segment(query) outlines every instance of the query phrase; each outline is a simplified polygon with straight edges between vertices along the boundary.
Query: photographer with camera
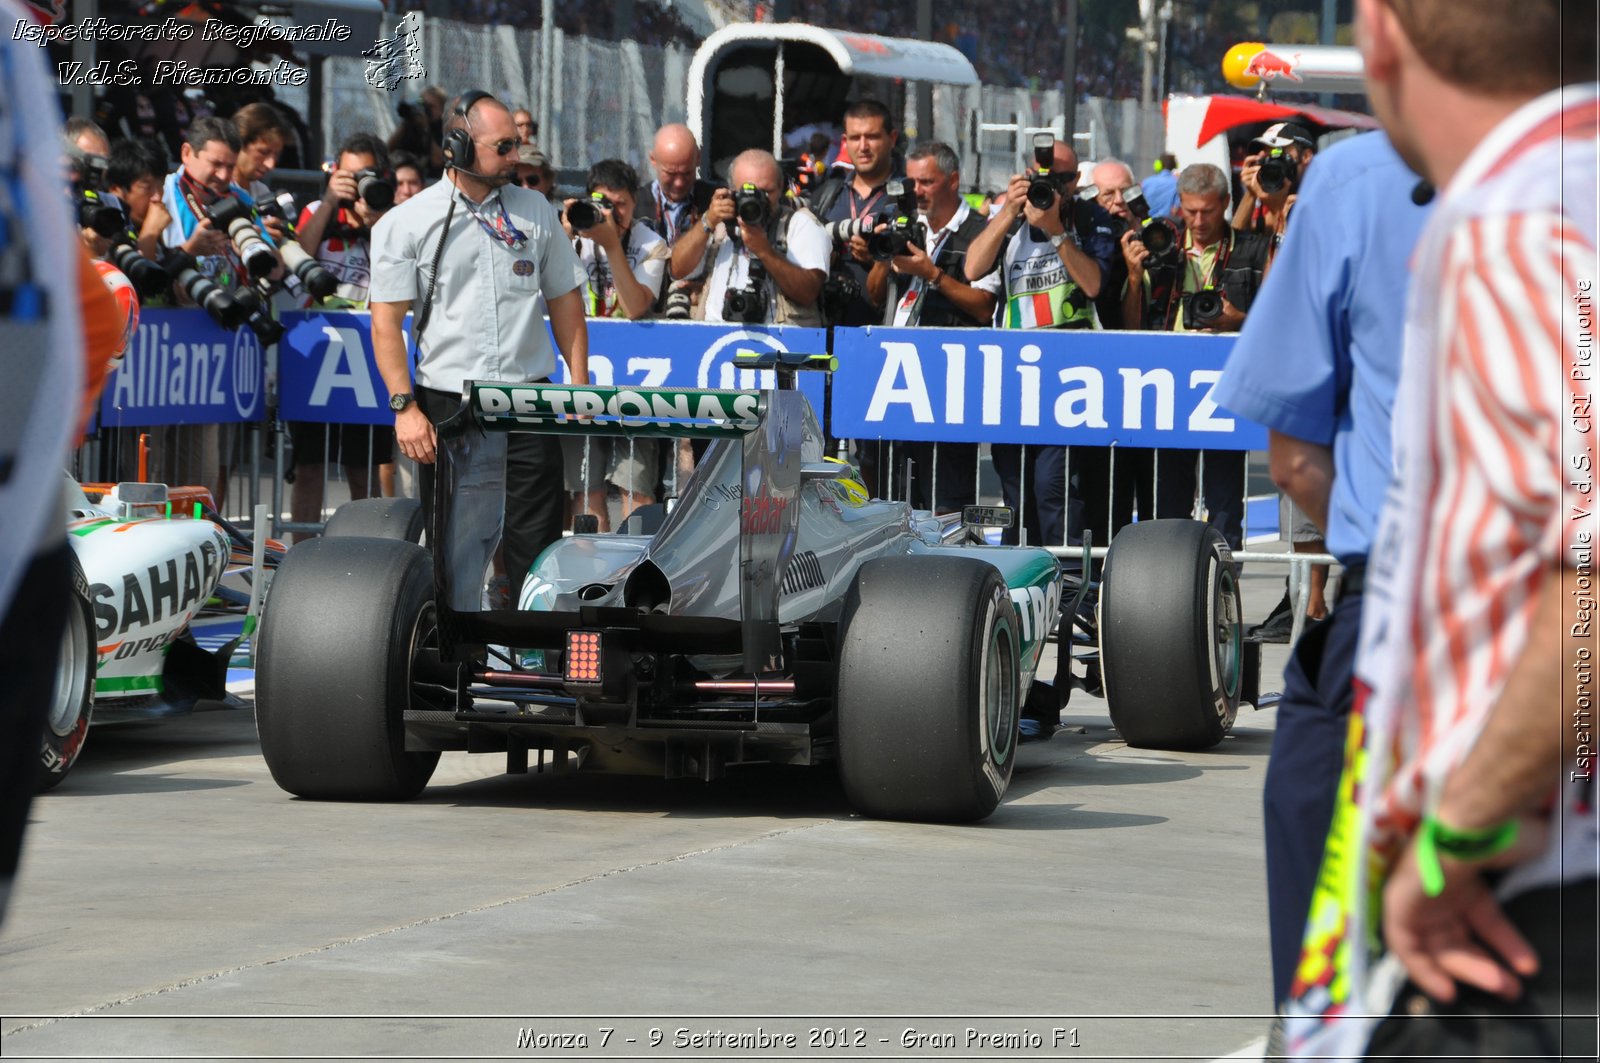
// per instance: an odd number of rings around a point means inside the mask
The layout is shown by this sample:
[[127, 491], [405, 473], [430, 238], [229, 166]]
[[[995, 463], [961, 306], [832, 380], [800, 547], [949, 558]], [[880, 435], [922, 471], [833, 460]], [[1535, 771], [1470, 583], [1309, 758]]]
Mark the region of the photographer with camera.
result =
[[707, 285], [695, 316], [708, 321], [819, 326], [823, 322], [818, 304], [826, 274], [830, 249], [827, 235], [811, 211], [782, 200], [783, 174], [775, 157], [761, 149], [749, 149], [735, 158], [729, 172], [735, 190], [718, 189], [700, 222], [681, 235], [672, 254], [670, 272], [675, 281], [704, 275]]
[[[881, 306], [893, 299], [892, 326], [986, 328], [993, 318], [998, 280], [992, 273], [975, 286], [965, 280], [965, 259], [970, 243], [985, 227], [985, 219], [970, 208], [960, 193], [959, 156], [945, 143], [927, 142], [916, 146], [907, 157], [906, 168], [909, 199], [889, 227], [875, 231], [868, 239], [874, 262], [867, 279], [867, 294], [874, 304]], [[914, 462], [908, 497], [914, 507], [952, 513], [976, 501], [978, 444], [940, 443], [936, 460], [932, 442], [901, 443]], [[889, 182], [889, 191], [894, 194], [896, 182]]]
[[396, 186], [392, 178], [387, 151], [381, 141], [369, 134], [354, 134], [342, 143], [328, 178], [327, 191], [321, 199], [304, 207], [292, 231], [296, 243], [334, 277], [338, 286], [332, 294], [321, 297], [321, 305], [365, 308], [370, 280], [371, 227], [395, 204]]
[[847, 107], [843, 117], [843, 147], [855, 169], [825, 180], [811, 197], [812, 211], [824, 223], [838, 258], [829, 284], [828, 323], [853, 327], [880, 323], [882, 312], [872, 304], [865, 291], [867, 273], [872, 261], [866, 241], [879, 216], [894, 207], [886, 189], [889, 180], [903, 175], [896, 171], [894, 151], [898, 137], [887, 107], [875, 99], [863, 99]]
[[[292, 128], [276, 108], [266, 102], [257, 102], [243, 107], [233, 115], [232, 120], [239, 134], [241, 146], [235, 166], [234, 181], [249, 193], [253, 202], [259, 205], [272, 198], [273, 194], [264, 182], [275, 168], [286, 143], [293, 135]], [[263, 214], [262, 222], [273, 239], [280, 246], [292, 239], [288, 227], [282, 219]]]
[[[585, 294], [586, 313], [592, 317], [620, 317], [635, 321], [649, 316], [662, 287], [669, 253], [666, 241], [636, 216], [634, 192], [640, 183], [635, 169], [621, 160], [610, 159], [593, 164], [586, 177], [586, 198], [566, 200], [562, 221], [569, 234], [576, 234], [575, 247], [588, 279]], [[612, 439], [566, 436], [561, 439], [564, 455], [567, 493], [578, 498], [574, 512], [595, 514], [601, 531], [611, 530], [606, 502], [608, 481], [623, 493], [622, 519], [637, 508], [653, 502], [660, 455], [659, 441], [651, 439]]]
[[[586, 182], [587, 197], [566, 200], [562, 224], [575, 239], [575, 248], [589, 278], [586, 310], [590, 317], [623, 317], [634, 321], [648, 317], [661, 287], [670, 255], [666, 241], [635, 215], [634, 191], [639, 183], [636, 171], [621, 159], [603, 160], [590, 168]], [[612, 263], [625, 263], [628, 269], [613, 269]]]
[[[1270, 242], [1258, 234], [1236, 231], [1227, 224], [1228, 178], [1216, 165], [1192, 164], [1182, 171], [1177, 185], [1186, 232], [1175, 241], [1171, 232], [1149, 228], [1123, 234], [1122, 249], [1130, 277], [1124, 299], [1125, 326], [1156, 331], [1237, 332], [1262, 281]], [[1193, 513], [1200, 459], [1204, 461], [1203, 496], [1210, 520], [1234, 549], [1241, 549], [1245, 480], [1245, 453], [1225, 450], [1162, 449], [1156, 453], [1155, 517], [1185, 517]]]
[[[231, 123], [217, 118], [201, 118], [192, 123], [180, 151], [181, 167], [164, 180], [162, 203], [171, 219], [162, 242], [168, 247], [181, 250], [195, 259], [200, 272], [230, 290], [254, 277], [280, 275], [282, 266], [267, 230], [254, 215], [254, 199], [233, 180], [241, 145], [239, 134]], [[238, 207], [242, 207], [254, 224], [234, 227]], [[214, 214], [225, 203], [227, 216], [219, 220]], [[252, 265], [247, 270], [243, 254], [252, 256]], [[259, 258], [263, 246], [271, 261]], [[260, 231], [253, 237], [248, 230], [253, 227]]]
[[[183, 255], [163, 257], [163, 265], [174, 275], [177, 289], [229, 329], [248, 325], [265, 345], [276, 341], [282, 330], [270, 315], [254, 283], [278, 281], [283, 276], [283, 264], [270, 235], [257, 214], [250, 194], [233, 181], [242, 141], [233, 123], [207, 116], [191, 122], [180, 150], [180, 168], [165, 178], [162, 205], [171, 218], [161, 242]], [[197, 468], [201, 480], [165, 477], [170, 482], [201, 482], [211, 488], [218, 510], [224, 503], [236, 432], [231, 427], [204, 425], [179, 434], [174, 446], [178, 473]]]
[[140, 254], [153, 262], [160, 261], [160, 236], [171, 220], [161, 201], [161, 178], [165, 168], [164, 161], [153, 146], [145, 142], [130, 140], [119, 140], [112, 145], [106, 169], [105, 182], [107, 190], [118, 198], [124, 207], [136, 247]]
[[[388, 181], [388, 156], [382, 142], [370, 134], [354, 134], [341, 145], [323, 198], [300, 211], [298, 223], [289, 230], [300, 252], [315, 255], [315, 264], [332, 276], [337, 286], [318, 301], [323, 308], [366, 308], [371, 276], [371, 230], [394, 201], [394, 185]], [[352, 501], [374, 496], [371, 474], [394, 461], [393, 429], [352, 424], [336, 425], [291, 421], [288, 426], [293, 443], [294, 475], [291, 490], [291, 517], [295, 522], [316, 523], [322, 520], [327, 465], [331, 459], [342, 466]], [[273, 209], [282, 210], [281, 200], [292, 206], [292, 198], [285, 192]], [[309, 534], [296, 532], [296, 542]]]
[[[1096, 203], [1077, 198], [1079, 160], [1071, 145], [1046, 133], [1035, 136], [1033, 171], [1012, 176], [1005, 197], [967, 253], [966, 272], [969, 280], [987, 273], [997, 264], [1002, 303], [1000, 327], [1016, 329], [1090, 329], [1098, 324], [1094, 304], [1111, 272], [1116, 250], [1113, 219]], [[1019, 511], [1031, 544], [1065, 545], [1068, 541], [1066, 448], [1059, 446], [1026, 447], [1018, 444], [992, 445], [991, 452], [1007, 504]], [[1007, 541], [1015, 541], [1016, 529], [1009, 529]], [[1025, 493], [1031, 505], [1020, 505]]]
[[1232, 226], [1238, 230], [1267, 233], [1272, 237], [1272, 254], [1281, 240], [1293, 199], [1315, 154], [1315, 145], [1308, 130], [1297, 122], [1275, 123], [1251, 144], [1261, 149], [1244, 159], [1240, 175], [1243, 193], [1233, 215]]

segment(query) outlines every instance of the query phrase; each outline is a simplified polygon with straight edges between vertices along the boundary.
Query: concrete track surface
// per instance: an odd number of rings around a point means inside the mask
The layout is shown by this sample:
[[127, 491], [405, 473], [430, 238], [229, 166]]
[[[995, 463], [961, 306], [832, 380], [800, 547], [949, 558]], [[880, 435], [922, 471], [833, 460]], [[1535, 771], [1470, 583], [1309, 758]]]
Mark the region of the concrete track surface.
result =
[[[1265, 1031], [1269, 985], [1259, 799], [1275, 713], [1244, 709], [1231, 738], [1198, 754], [1134, 751], [1119, 741], [1099, 700], [1079, 696], [1054, 740], [1024, 746], [1006, 802], [980, 826], [952, 827], [873, 821], [852, 815], [830, 770], [743, 768], [714, 783], [576, 775], [503, 776], [498, 757], [448, 754], [422, 797], [401, 805], [320, 804], [289, 798], [269, 778], [248, 711], [219, 712], [153, 725], [96, 730], [71, 778], [35, 803], [23, 868], [0, 940], [0, 1049], [4, 1058], [296, 1059], [1108, 1058], [1209, 1059], [1247, 1050]], [[1259, 568], [1245, 577], [1246, 616], [1263, 616], [1282, 589], [1282, 571]], [[1264, 686], [1279, 689], [1284, 648], [1268, 647]]]

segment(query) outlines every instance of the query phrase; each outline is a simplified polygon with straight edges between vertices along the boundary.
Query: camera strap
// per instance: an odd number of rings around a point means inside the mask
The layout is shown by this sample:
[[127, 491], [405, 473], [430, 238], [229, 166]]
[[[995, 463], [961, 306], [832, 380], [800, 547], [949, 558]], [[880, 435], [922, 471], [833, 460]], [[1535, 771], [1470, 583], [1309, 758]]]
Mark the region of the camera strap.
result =
[[[1192, 233], [1186, 233], [1182, 259], [1173, 282], [1168, 290], [1161, 331], [1171, 331], [1176, 322], [1178, 312], [1182, 303], [1183, 291], [1188, 275]], [[1214, 287], [1217, 279], [1225, 272], [1234, 247], [1234, 230], [1229, 226], [1208, 275], [1201, 289]]]
[[[185, 207], [191, 212], [197, 227], [200, 220], [209, 218], [207, 208], [197, 194], [197, 190], [203, 190], [210, 196], [209, 190], [205, 189], [192, 179], [186, 171], [180, 170], [176, 186]], [[217, 256], [197, 256], [197, 258], [223, 258], [230, 276], [226, 278], [215, 278], [230, 288], [243, 280], [246, 274], [234, 248], [232, 240], [228, 237], [223, 255]], [[193, 234], [194, 227], [187, 227], [186, 239]], [[250, 199], [245, 192], [240, 200], [241, 204]], [[226, 230], [219, 230], [227, 237]]]

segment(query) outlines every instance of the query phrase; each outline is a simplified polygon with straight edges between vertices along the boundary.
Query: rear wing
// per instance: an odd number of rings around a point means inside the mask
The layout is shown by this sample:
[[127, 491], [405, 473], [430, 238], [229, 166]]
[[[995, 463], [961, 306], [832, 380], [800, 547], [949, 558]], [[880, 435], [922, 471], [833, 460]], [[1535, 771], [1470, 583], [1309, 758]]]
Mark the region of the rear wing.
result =
[[[806, 424], [812, 417], [806, 397], [797, 390], [753, 391], [665, 388], [628, 388], [472, 381], [465, 388], [461, 410], [439, 425], [432, 536], [441, 639], [446, 642], [494, 642], [528, 647], [561, 646], [558, 615], [480, 610], [481, 576], [497, 544], [504, 519], [504, 479], [470, 466], [476, 451], [507, 433], [545, 433], [599, 436], [725, 439], [732, 445], [709, 452], [682, 491], [684, 497], [701, 497], [730, 461], [739, 461], [740, 506], [709, 517], [703, 506], [676, 506], [652, 540], [651, 556], [670, 550], [680, 534], [698, 520], [737, 519], [738, 558], [740, 589], [740, 640], [747, 669], [754, 675], [781, 670], [783, 658], [778, 619], [779, 588], [793, 552], [798, 529]], [[648, 626], [642, 612], [636, 624], [623, 625], [641, 630]], [[472, 528], [471, 534], [453, 534], [451, 528]], [[573, 613], [568, 626], [579, 626], [579, 614]]]
[[467, 406], [475, 422], [485, 429], [497, 431], [670, 438], [739, 438], [758, 429], [767, 410], [767, 399], [762, 392], [657, 388], [626, 388], [473, 382], [468, 385]]

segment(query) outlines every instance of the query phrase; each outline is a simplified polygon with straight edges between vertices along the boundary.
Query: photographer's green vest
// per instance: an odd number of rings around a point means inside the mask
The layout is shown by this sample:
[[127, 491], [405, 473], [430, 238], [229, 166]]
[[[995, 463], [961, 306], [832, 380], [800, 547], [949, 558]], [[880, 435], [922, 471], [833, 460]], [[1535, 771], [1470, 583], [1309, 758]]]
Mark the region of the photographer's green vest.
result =
[[[786, 296], [769, 273], [764, 282], [773, 298], [774, 315], [771, 324], [822, 327], [825, 322], [819, 301], [809, 306], [800, 306]], [[790, 222], [796, 214], [812, 214], [806, 207], [797, 207], [786, 199], [781, 201], [767, 230], [771, 245], [778, 255], [787, 257], [787, 233]], [[730, 240], [727, 228], [737, 222], [731, 221], [716, 228], [709, 238], [705, 254], [707, 289], [722, 246]], [[701, 300], [695, 304], [691, 314], [692, 320], [704, 320], [706, 315], [705, 294], [703, 290]]]
[[[1094, 327], [1096, 319], [1093, 302], [1071, 277], [1059, 253], [1041, 230], [1021, 220], [1006, 242], [1001, 264], [1004, 300], [1000, 314], [1000, 327], [1011, 329], [1057, 328], [1062, 329], [1086, 329]], [[1080, 249], [1087, 249], [1095, 223], [1087, 211], [1078, 209], [1075, 202], [1068, 210], [1066, 231]]]
[[1184, 295], [1207, 288], [1213, 288], [1225, 294], [1229, 302], [1241, 312], [1247, 313], [1260, 286], [1272, 249], [1271, 239], [1265, 234], [1239, 231], [1229, 227], [1219, 244], [1211, 267], [1202, 270], [1203, 276], [1191, 276], [1190, 237], [1186, 232], [1176, 263], [1148, 269], [1149, 294], [1145, 312], [1145, 329], [1157, 331], [1181, 331], [1188, 327], [1183, 318]]

